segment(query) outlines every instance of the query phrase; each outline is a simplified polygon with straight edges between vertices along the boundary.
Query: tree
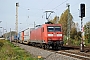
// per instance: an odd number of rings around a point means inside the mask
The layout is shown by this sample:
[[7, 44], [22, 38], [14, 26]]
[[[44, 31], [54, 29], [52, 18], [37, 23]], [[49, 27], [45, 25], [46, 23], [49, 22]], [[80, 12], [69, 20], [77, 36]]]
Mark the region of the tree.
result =
[[90, 41], [89, 42], [90, 39], [90, 22], [87, 22], [84, 27], [85, 37], [86, 40], [87, 38], [89, 43]]
[[77, 34], [77, 30], [74, 26], [71, 30], [71, 38], [74, 39], [75, 39], [75, 37]]
[[[66, 35], [67, 35], [67, 31], [68, 27], [67, 29], [68, 16], [68, 9], [66, 9], [64, 13], [62, 13], [59, 21], [57, 22], [60, 24], [62, 24], [62, 29], [63, 27], [62, 31], [63, 29], [63, 34]], [[71, 21], [70, 26], [73, 22], [72, 21], [73, 17], [70, 12], [69, 16], [70, 14], [70, 23]]]
[[[53, 22], [54, 24], [58, 24], [57, 23], [62, 25], [62, 30], [64, 35], [67, 36], [67, 32], [68, 26], [67, 28], [68, 16], [68, 9], [66, 9], [65, 12], [62, 13], [60, 17], [60, 20], [58, 16], [55, 16], [53, 20], [50, 21]], [[77, 36], [77, 31], [78, 29], [77, 26], [78, 25], [73, 22], [73, 15], [72, 17], [71, 13], [69, 13], [70, 17], [69, 20], [70, 18], [70, 31], [71, 35], [70, 33], [72, 39], [73, 38], [74, 40], [75, 36]]]
[[57, 24], [58, 24], [59, 17], [57, 16], [55, 16], [53, 20], [51, 20], [52, 23]]

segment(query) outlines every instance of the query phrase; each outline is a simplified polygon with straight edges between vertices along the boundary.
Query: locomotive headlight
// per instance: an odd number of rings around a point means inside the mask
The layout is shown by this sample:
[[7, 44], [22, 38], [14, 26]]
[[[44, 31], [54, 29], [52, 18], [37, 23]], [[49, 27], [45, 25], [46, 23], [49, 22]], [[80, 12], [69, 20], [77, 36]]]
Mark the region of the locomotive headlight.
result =
[[62, 36], [62, 34], [57, 34], [57, 36]]
[[48, 38], [48, 40], [53, 40], [50, 38]]
[[48, 36], [53, 36], [53, 34], [48, 34]]
[[59, 39], [62, 40], [62, 38]]

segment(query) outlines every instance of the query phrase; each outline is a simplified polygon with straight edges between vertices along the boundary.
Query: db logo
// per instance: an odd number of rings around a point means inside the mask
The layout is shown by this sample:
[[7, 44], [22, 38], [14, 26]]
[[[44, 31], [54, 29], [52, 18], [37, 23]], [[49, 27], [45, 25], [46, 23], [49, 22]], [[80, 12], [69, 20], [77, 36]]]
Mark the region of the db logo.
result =
[[55, 36], [56, 36], [56, 33], [52, 34]]

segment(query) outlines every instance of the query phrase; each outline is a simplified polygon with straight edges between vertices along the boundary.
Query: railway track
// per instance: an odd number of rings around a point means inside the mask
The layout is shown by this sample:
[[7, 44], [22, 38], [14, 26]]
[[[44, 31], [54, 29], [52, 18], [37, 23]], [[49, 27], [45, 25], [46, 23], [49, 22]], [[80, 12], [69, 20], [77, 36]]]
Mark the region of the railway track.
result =
[[[65, 50], [66, 48], [64, 50], [58, 50], [57, 52], [56, 50], [44, 50], [44, 49], [38, 47], [34, 47], [35, 49], [34, 50], [36, 50], [37, 48], [40, 49], [39, 51], [36, 52], [38, 52], [41, 53], [41, 56], [43, 56], [43, 58], [49, 58], [50, 56], [52, 56], [52, 55], [56, 55], [56, 54], [58, 55], [61, 54], [61, 55], [69, 56], [69, 57], [72, 57], [77, 59], [80, 59], [80, 60], [90, 60], [90, 54], [84, 52], [83, 53], [79, 51], [78, 49], [75, 50], [75, 49], [70, 49], [68, 50], [69, 49]], [[24, 45], [27, 46], [27, 48], [26, 47], [24, 47], [26, 51], [27, 49], [32, 49], [28, 45]], [[46, 57], [45, 57], [45, 54], [47, 54], [47, 53], [44, 52], [45, 51], [53, 52], [53, 53], [50, 53], [50, 54], [48, 53], [48, 55], [46, 55]], [[23, 46], [21, 44], [20, 45], [18, 44], [19, 46]], [[42, 51], [40, 51], [41, 49]], [[33, 46], [32, 46], [33, 47]], [[30, 50], [29, 50], [30, 51]], [[32, 53], [32, 52], [31, 52]], [[41, 52], [42, 52], [42, 53]], [[35, 53], [34, 53], [35, 54]], [[44, 55], [44, 56], [43, 56]], [[48, 57], [47, 57], [48, 56]]]
[[[73, 48], [75, 47], [70, 47], [68, 48], [64, 47], [63, 50], [55, 51], [53, 50], [49, 50], [59, 54], [61, 54], [72, 57], [77, 58], [83, 60], [90, 60], [90, 54], [84, 52], [80, 52], [80, 51], [78, 47]], [[65, 49], [66, 49], [66, 50], [65, 51]], [[71, 50], [68, 50], [69, 49]], [[76, 49], [76, 50], [75, 51], [75, 49]]]
[[72, 57], [73, 57], [84, 60], [90, 60], [90, 54], [83, 53], [79, 52], [73, 52], [70, 50], [61, 50], [63, 51], [59, 51], [55, 52], [57, 53], [65, 55]]
[[[46, 50], [49, 51], [54, 52], [58, 54], [62, 54], [68, 56], [76, 58], [83, 60], [90, 60], [90, 54], [84, 52], [80, 52], [79, 48], [77, 47], [64, 47], [63, 50], [55, 51], [57, 50]], [[51, 55], [50, 53], [49, 57]], [[40, 47], [40, 49], [41, 49], [41, 48]], [[43, 48], [43, 50], [44, 50], [44, 49]], [[65, 49], [66, 49], [66, 50], [65, 51]], [[70, 50], [69, 51], [69, 49], [70, 49]], [[78, 50], [75, 50], [76, 49]]]

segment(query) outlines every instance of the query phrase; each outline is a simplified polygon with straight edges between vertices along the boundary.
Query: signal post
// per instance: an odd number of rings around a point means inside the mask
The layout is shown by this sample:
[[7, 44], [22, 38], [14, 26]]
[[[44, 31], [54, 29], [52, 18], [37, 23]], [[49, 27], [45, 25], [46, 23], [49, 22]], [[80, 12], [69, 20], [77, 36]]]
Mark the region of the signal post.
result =
[[83, 17], [85, 17], [85, 4], [80, 4], [80, 16], [79, 16], [81, 19], [81, 37], [80, 48], [80, 52], [84, 52], [84, 45], [83, 32]]

